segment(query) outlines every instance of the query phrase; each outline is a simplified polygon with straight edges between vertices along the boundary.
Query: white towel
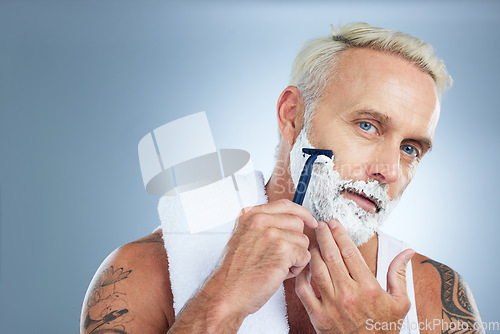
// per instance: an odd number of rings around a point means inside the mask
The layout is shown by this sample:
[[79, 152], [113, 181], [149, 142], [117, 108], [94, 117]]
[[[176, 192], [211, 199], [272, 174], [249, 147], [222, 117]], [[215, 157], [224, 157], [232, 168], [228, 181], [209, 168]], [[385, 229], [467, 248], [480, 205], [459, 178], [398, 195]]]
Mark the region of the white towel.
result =
[[[163, 196], [160, 200], [158, 208], [166, 248], [168, 256], [171, 285], [174, 298], [174, 308], [176, 317], [188, 300], [193, 296], [215, 267], [231, 234], [238, 212], [234, 213], [231, 219], [227, 220], [227, 212], [221, 212], [221, 206], [215, 207], [208, 206], [203, 203], [198, 203], [204, 196], [208, 196], [218, 189], [219, 193], [219, 199], [224, 198], [220, 192], [227, 192], [228, 197], [234, 196], [220, 183], [216, 182], [204, 187], [196, 189], [188, 196], [179, 195], [171, 196]], [[244, 321], [238, 333], [288, 333], [287, 312], [283, 285], [258, 312], [247, 317]], [[234, 181], [238, 188], [237, 197], [240, 209], [247, 206], [267, 203], [267, 197], [265, 193], [263, 176], [261, 172], [252, 171], [246, 174], [234, 174]], [[192, 210], [198, 210], [194, 213], [199, 217], [207, 215], [212, 218], [223, 217], [218, 226], [206, 229], [202, 226], [197, 226], [194, 231], [203, 230], [193, 234], [193, 225], [189, 224], [183, 207], [188, 207]]]
[[[378, 237], [377, 272], [376, 277], [382, 288], [386, 289], [387, 285], [387, 273], [391, 262], [399, 253], [406, 249], [410, 248], [408, 244], [402, 241], [398, 240], [379, 230], [377, 231]], [[412, 268], [412, 263], [410, 259], [407, 265], [406, 270], [407, 293], [411, 303], [410, 309], [403, 321], [403, 325], [400, 334], [419, 334], [418, 321], [415, 299]]]

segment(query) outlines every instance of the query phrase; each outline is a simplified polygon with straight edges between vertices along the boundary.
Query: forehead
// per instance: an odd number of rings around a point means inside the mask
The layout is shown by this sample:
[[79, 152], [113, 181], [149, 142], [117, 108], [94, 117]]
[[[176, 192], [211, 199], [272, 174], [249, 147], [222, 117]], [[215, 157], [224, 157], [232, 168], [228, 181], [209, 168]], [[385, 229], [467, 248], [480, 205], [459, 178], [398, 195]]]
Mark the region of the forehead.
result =
[[387, 116], [395, 126], [427, 136], [432, 138], [439, 116], [440, 107], [436, 86], [432, 77], [417, 66], [400, 56], [381, 51], [364, 48], [352, 48], [343, 52], [337, 59], [332, 81], [326, 90], [322, 100], [326, 103], [330, 102], [336, 104], [340, 113], [354, 112], [363, 109], [374, 110]]

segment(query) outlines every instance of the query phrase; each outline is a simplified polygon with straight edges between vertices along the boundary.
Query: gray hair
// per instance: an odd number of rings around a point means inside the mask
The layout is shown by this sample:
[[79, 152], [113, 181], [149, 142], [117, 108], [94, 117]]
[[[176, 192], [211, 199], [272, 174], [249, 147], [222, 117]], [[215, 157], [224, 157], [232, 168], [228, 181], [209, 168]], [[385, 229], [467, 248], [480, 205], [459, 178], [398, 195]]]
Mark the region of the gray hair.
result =
[[436, 56], [431, 45], [424, 42], [420, 39], [401, 32], [371, 26], [365, 23], [353, 23], [339, 28], [336, 32], [333, 28], [330, 36], [315, 39], [307, 43], [298, 54], [292, 66], [290, 85], [296, 86], [301, 93], [305, 107], [304, 116], [304, 125], [307, 126], [312, 118], [315, 107], [335, 74], [336, 59], [347, 49], [356, 47], [373, 49], [395, 54], [415, 64], [432, 77], [437, 87], [439, 99], [441, 99], [442, 95], [452, 85], [452, 79], [448, 74], [443, 61]]

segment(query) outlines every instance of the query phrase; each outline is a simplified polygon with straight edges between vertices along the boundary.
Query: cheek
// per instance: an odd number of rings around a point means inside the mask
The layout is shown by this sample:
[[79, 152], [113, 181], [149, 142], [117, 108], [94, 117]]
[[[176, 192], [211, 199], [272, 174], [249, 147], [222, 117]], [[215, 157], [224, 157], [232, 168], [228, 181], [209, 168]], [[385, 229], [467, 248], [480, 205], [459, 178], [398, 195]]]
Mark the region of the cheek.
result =
[[335, 161], [335, 168], [339, 173], [343, 179], [363, 179], [364, 172], [362, 155], [357, 151], [350, 150], [346, 150], [346, 152], [341, 152], [345, 150], [341, 150], [340, 152], [334, 152], [335, 156], [334, 163]]
[[371, 157], [373, 153], [371, 148], [368, 146], [358, 145], [352, 141], [348, 144], [344, 145], [341, 150], [334, 151], [335, 159], [336, 169], [344, 179], [358, 179], [362, 180], [366, 178], [366, 169]]
[[409, 166], [401, 166], [400, 169], [398, 181], [388, 186], [388, 193], [391, 199], [394, 199], [400, 196], [405, 190], [413, 178], [415, 174], [416, 169], [416, 165]]

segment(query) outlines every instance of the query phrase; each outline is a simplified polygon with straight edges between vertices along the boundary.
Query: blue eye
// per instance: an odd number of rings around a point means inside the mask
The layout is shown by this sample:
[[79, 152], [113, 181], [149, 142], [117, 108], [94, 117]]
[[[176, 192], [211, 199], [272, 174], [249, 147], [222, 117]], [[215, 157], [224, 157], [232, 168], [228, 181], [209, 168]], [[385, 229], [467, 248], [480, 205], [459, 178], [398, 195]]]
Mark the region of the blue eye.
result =
[[358, 123], [358, 124], [361, 129], [368, 132], [376, 133], [377, 130], [371, 123], [363, 121], [361, 122]]
[[410, 145], [402, 145], [401, 148], [405, 153], [411, 156], [416, 157], [418, 156], [418, 152], [416, 148]]

